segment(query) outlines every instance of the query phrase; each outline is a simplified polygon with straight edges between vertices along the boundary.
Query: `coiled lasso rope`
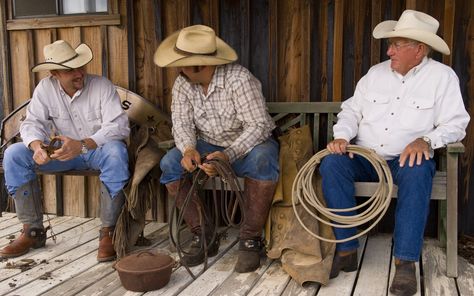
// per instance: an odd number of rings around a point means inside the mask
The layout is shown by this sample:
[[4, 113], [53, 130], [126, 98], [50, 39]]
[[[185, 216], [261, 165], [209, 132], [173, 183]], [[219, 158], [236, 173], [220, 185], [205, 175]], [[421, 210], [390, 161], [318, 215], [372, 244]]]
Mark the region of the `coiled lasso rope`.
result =
[[[393, 189], [393, 179], [390, 170], [386, 161], [372, 150], [356, 145], [348, 145], [346, 150], [365, 158], [370, 162], [376, 171], [379, 178], [378, 187], [374, 194], [365, 202], [355, 207], [342, 209], [335, 209], [327, 208], [322, 201], [322, 197], [318, 197], [313, 186], [313, 179], [316, 175], [315, 170], [325, 156], [331, 154], [326, 148], [312, 156], [310, 160], [301, 168], [297, 174], [292, 187], [292, 199], [293, 209], [298, 220], [303, 228], [313, 236], [321, 240], [329, 242], [340, 243], [352, 240], [363, 235], [372, 229], [381, 219], [387, 210], [389, 206]], [[309, 214], [320, 222], [333, 227], [344, 228], [352, 228], [367, 223], [372, 220], [372, 224], [365, 230], [349, 238], [338, 240], [322, 237], [310, 230], [304, 223], [299, 215], [296, 206], [300, 203]], [[362, 208], [368, 206], [362, 212], [355, 215], [347, 216], [340, 215], [339, 213], [354, 211]]]

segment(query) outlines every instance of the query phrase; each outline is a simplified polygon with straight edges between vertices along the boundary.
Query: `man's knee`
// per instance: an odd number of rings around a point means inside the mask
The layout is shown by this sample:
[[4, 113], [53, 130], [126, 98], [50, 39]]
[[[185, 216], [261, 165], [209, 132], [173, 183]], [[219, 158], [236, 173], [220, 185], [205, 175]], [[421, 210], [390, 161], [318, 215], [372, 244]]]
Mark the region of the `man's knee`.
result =
[[398, 170], [398, 179], [403, 180], [407, 180], [409, 181], [425, 179], [425, 178], [429, 179], [433, 177], [435, 172], [435, 166], [434, 162], [431, 160], [429, 161], [423, 161], [421, 165], [416, 165], [416, 164], [411, 167], [407, 165], [406, 165], [402, 167]]
[[111, 158], [117, 161], [123, 162], [127, 162], [128, 164], [128, 154], [126, 146], [124, 142], [120, 141], [112, 141], [107, 143], [102, 147], [103, 153], [107, 155], [107, 157]]
[[182, 159], [181, 153], [177, 148], [173, 148], [173, 149], [167, 152], [162, 158], [160, 162], [160, 167], [162, 171], [163, 172], [167, 172], [172, 171], [176, 169], [176, 167], [181, 167], [181, 157]]
[[13, 163], [16, 159], [20, 159], [26, 157], [31, 158], [31, 151], [22, 143], [16, 143], [9, 146], [4, 153], [4, 155], [3, 159], [4, 165], [8, 165], [9, 163], [13, 161]]

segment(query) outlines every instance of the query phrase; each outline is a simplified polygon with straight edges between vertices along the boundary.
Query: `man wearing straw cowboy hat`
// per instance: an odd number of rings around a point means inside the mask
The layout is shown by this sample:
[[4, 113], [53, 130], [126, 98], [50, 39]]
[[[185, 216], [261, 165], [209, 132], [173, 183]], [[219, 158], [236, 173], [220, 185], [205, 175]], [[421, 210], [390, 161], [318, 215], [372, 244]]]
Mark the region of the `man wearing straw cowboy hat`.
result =
[[[428, 57], [431, 49], [449, 56], [450, 51], [446, 43], [436, 34], [439, 24], [437, 20], [427, 14], [412, 10], [405, 10], [397, 21], [384, 21], [375, 27], [373, 35], [376, 39], [388, 38], [387, 54], [390, 59], [372, 67], [358, 83], [353, 97], [344, 102], [337, 123], [334, 127], [334, 140], [328, 144], [327, 148], [332, 154], [324, 158], [320, 168], [323, 179], [323, 192], [329, 208], [350, 208], [355, 206], [353, 181], [376, 181], [377, 174], [367, 160], [358, 156], [346, 155], [346, 147], [350, 142], [373, 149], [387, 160], [395, 183], [398, 187], [398, 197], [395, 217], [394, 240], [394, 252], [396, 272], [389, 291], [397, 295], [411, 295], [416, 293], [417, 289], [414, 263], [419, 260], [425, 226], [428, 213], [435, 164], [432, 158], [433, 150], [463, 139], [466, 127], [470, 119], [464, 107], [457, 76], [451, 68]], [[338, 244], [330, 277], [336, 277], [340, 270], [353, 271], [357, 269], [357, 239]], [[348, 238], [355, 234], [355, 228], [334, 228], [336, 239]]]
[[[181, 207], [191, 186], [189, 181], [182, 178], [184, 169], [191, 173], [197, 166], [210, 175], [217, 174], [213, 165], [201, 163], [201, 157], [207, 154], [207, 159], [218, 158], [228, 161], [237, 175], [245, 178], [244, 209], [246, 218], [241, 225], [238, 261], [235, 267], [236, 272], [251, 272], [260, 266], [259, 252], [262, 248], [261, 235], [268, 213], [278, 177], [278, 143], [270, 136], [275, 126], [267, 111], [260, 83], [247, 69], [234, 63], [238, 59], [235, 51], [217, 36], [211, 28], [201, 25], [195, 25], [183, 29], [171, 35], [162, 42], [156, 51], [154, 61], [159, 67], [178, 67], [180, 74], [174, 83], [171, 108], [173, 126], [172, 130], [176, 146], [165, 155], [161, 162], [162, 175], [161, 182], [165, 184], [170, 195], [176, 196], [177, 206]], [[211, 232], [212, 224], [201, 230], [196, 202], [197, 197], [193, 195], [194, 201], [189, 203], [184, 213], [184, 219], [194, 235], [189, 256], [185, 255], [183, 259], [188, 266], [198, 265], [204, 261], [204, 254], [201, 250], [200, 234], [204, 231], [206, 235]], [[208, 256], [216, 255], [218, 248], [218, 242], [208, 246]]]
[[[93, 59], [92, 50], [84, 43], [74, 49], [65, 41], [59, 40], [44, 47], [45, 62], [40, 63], [32, 68], [32, 72], [43, 71], [50, 71], [50, 76], [41, 80], [35, 89], [27, 110], [26, 118], [19, 127], [23, 142], [11, 145], [5, 152], [3, 163], [7, 190], [14, 200], [17, 216], [23, 224], [22, 235], [0, 251], [0, 257], [15, 257], [25, 254], [31, 249], [45, 246], [46, 232], [43, 223], [41, 196], [36, 171], [54, 172], [78, 169], [82, 170], [89, 169], [100, 170], [101, 190], [101, 200], [100, 213], [102, 224], [97, 261], [107, 261], [115, 259], [115, 253], [112, 242], [112, 236], [115, 224], [124, 202], [123, 188], [129, 179], [128, 156], [124, 141], [129, 135], [128, 119], [121, 107], [120, 99], [113, 84], [104, 77], [86, 74], [85, 66]], [[51, 140], [51, 135], [62, 143], [61, 147], [53, 151], [45, 148]]]

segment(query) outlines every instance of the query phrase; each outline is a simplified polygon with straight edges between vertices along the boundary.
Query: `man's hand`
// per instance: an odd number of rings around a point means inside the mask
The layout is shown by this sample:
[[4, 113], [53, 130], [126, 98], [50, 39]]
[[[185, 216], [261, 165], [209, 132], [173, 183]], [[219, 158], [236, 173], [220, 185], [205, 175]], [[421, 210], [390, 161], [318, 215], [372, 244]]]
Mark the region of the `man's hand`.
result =
[[[344, 139], [335, 139], [326, 145], [329, 152], [333, 154], [337, 154], [341, 155], [346, 153], [347, 151], [346, 149], [348, 144], [350, 144]], [[353, 158], [353, 153], [350, 152], [349, 155], [350, 158]]]
[[[199, 168], [203, 170], [208, 176], [213, 176], [217, 175], [217, 171], [214, 166], [214, 165], [208, 163], [204, 163], [206, 164], [199, 165]], [[224, 152], [218, 151], [214, 152], [213, 152], [207, 155], [206, 159], [208, 160], [212, 159], [216, 159], [216, 158], [224, 160], [228, 162], [229, 160], [229, 158]]]
[[39, 141], [40, 140], [36, 140], [32, 142], [31, 142], [29, 146], [32, 151], [33, 149], [33, 160], [39, 165], [43, 165], [47, 163], [51, 160], [47, 153], [44, 149], [42, 149], [43, 142]]
[[183, 153], [183, 157], [181, 161], [181, 164], [184, 169], [189, 172], [193, 172], [201, 163], [201, 157], [199, 152], [194, 148], [186, 148], [185, 152]]
[[74, 158], [81, 154], [82, 146], [81, 142], [65, 136], [57, 136], [56, 138], [60, 140], [62, 144], [61, 148], [55, 150], [53, 154], [50, 155], [51, 159], [59, 160], [62, 161], [66, 161]]
[[430, 158], [430, 148], [427, 143], [420, 138], [418, 138], [406, 146], [401, 155], [400, 156], [399, 161], [400, 167], [403, 167], [408, 159], [409, 163], [408, 162], [409, 167], [413, 167], [416, 159], [416, 165], [421, 165], [423, 157], [427, 160], [431, 159]]

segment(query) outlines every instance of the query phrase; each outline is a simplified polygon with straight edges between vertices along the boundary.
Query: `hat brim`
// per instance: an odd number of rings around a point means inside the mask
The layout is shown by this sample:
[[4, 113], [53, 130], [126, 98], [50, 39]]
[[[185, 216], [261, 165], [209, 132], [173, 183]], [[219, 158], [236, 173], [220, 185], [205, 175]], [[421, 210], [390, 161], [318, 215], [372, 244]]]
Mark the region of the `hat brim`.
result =
[[73, 59], [64, 63], [44, 62], [38, 64], [31, 69], [32, 72], [35, 72], [51, 70], [74, 69], [79, 68], [89, 63], [93, 58], [93, 54], [91, 48], [87, 45], [83, 43], [78, 46], [75, 50], [78, 55]]
[[237, 55], [233, 49], [220, 38], [216, 37], [216, 45], [217, 49], [215, 55], [183, 55], [174, 50], [175, 45], [180, 31], [177, 31], [161, 42], [154, 55], [154, 60], [155, 64], [161, 67], [175, 67], [194, 66], [215, 65], [219, 65], [231, 63], [238, 59]]
[[447, 44], [442, 38], [435, 34], [424, 31], [413, 29], [393, 30], [398, 21], [384, 21], [379, 24], [374, 28], [373, 33], [373, 37], [377, 39], [386, 38], [390, 38], [399, 37], [406, 38], [418, 41], [426, 44], [432, 47], [433, 49], [446, 55], [450, 55], [450, 50]]

